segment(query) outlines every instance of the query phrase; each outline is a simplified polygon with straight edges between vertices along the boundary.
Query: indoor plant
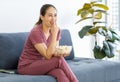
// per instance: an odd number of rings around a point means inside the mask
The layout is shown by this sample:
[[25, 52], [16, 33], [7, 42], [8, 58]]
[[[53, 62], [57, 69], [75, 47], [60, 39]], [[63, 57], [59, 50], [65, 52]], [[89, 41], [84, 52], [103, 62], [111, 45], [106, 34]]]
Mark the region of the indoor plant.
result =
[[[92, 35], [95, 37], [95, 45], [93, 50], [94, 54], [94, 57], [98, 59], [103, 59], [101, 58], [107, 57], [109, 58], [114, 57], [115, 53], [116, 55], [116, 41], [120, 42], [120, 37], [117, 33], [112, 27], [112, 26], [107, 27], [105, 24], [107, 22], [102, 21], [101, 19], [105, 18], [103, 17], [103, 13], [104, 15], [108, 15], [107, 12], [108, 8], [109, 10], [108, 6], [99, 2], [95, 1], [96, 2], [85, 3], [82, 8], [81, 8], [77, 11], [77, 15], [80, 16], [80, 20], [79, 20], [75, 23], [78, 23], [85, 20], [91, 19], [92, 23], [92, 25], [87, 25], [83, 27], [82, 28], [78, 33], [81, 39], [82, 38], [85, 36]], [[99, 45], [97, 40], [96, 38], [98, 37], [97, 34], [101, 35], [99, 36], [104, 36], [104, 40], [102, 42], [103, 45], [101, 46]], [[104, 26], [103, 24], [104, 22]]]

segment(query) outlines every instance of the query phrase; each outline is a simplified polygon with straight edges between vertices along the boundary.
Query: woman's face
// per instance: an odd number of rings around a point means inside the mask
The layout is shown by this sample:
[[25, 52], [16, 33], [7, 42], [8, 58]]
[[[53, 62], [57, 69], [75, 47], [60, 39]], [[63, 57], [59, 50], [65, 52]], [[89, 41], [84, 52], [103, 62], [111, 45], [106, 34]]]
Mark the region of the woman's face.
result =
[[48, 27], [51, 27], [52, 24], [56, 23], [57, 19], [57, 12], [55, 8], [51, 7], [49, 7], [46, 11], [45, 16], [41, 16], [41, 17], [43, 24], [44, 24]]

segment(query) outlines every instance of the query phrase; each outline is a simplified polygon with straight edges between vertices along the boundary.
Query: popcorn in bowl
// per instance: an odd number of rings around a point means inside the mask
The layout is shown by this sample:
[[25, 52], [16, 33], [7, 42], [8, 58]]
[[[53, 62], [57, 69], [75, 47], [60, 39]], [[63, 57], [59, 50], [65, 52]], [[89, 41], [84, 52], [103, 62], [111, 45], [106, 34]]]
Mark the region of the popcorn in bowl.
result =
[[71, 50], [72, 50], [72, 46], [63, 45], [61, 46], [57, 46], [56, 48], [56, 52], [62, 54], [70, 54]]

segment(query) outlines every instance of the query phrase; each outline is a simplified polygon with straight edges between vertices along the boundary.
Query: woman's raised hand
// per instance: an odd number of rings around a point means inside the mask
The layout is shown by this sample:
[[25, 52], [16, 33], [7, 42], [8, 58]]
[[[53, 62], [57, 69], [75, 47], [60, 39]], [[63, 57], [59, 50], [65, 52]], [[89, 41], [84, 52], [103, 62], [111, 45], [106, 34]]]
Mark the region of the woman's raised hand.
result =
[[59, 30], [59, 29], [56, 22], [54, 21], [52, 21], [50, 22], [51, 26], [51, 31], [53, 35], [57, 35], [57, 34]]

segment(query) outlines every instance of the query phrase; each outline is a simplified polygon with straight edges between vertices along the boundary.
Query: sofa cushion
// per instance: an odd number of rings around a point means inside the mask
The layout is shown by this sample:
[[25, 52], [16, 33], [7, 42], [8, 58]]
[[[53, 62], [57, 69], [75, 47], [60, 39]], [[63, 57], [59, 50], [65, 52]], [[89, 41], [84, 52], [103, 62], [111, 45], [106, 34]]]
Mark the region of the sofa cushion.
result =
[[0, 33], [0, 69], [16, 69], [17, 67], [18, 59], [22, 51], [24, 43], [26, 39], [26, 37], [28, 34], [28, 32], [23, 32], [25, 33]]
[[0, 73], [0, 82], [57, 82], [55, 78], [51, 76], [47, 75], [24, 75], [14, 74]]
[[75, 58], [72, 60], [68, 60], [67, 62], [72, 70], [73, 71], [80, 82], [120, 82], [120, 62], [116, 62], [105, 60], [98, 59], [86, 58]]
[[[23, 48], [26, 38], [27, 37], [29, 32], [23, 32], [19, 33], [0, 33], [0, 69], [16, 69], [17, 67], [18, 60]], [[62, 30], [61, 33], [60, 45], [72, 45], [72, 43], [69, 31], [67, 30]], [[73, 59], [74, 57], [74, 51], [72, 50], [70, 55], [64, 58], [67, 60], [69, 59]]]

